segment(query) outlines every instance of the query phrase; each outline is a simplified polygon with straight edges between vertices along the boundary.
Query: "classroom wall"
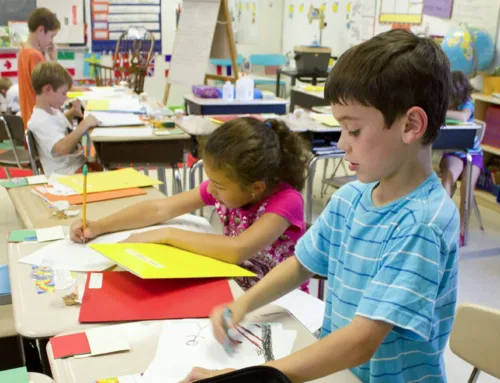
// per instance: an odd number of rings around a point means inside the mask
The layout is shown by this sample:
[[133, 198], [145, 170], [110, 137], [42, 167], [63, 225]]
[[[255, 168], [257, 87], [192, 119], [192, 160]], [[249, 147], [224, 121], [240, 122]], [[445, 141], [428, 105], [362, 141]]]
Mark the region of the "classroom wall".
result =
[[[314, 21], [310, 24], [307, 17], [309, 5], [318, 7], [324, 6], [327, 25], [323, 32], [323, 45], [332, 48], [332, 55], [338, 56], [351, 46], [361, 41], [353, 32], [353, 20], [352, 13], [357, 4], [365, 5], [375, 3], [375, 16], [370, 35], [378, 34], [390, 29], [392, 25], [382, 24], [378, 22], [380, 11], [380, 0], [312, 0], [308, 1], [298, 0], [285, 0], [283, 12], [283, 54], [292, 51], [294, 46], [311, 44], [315, 37], [319, 37], [318, 21]], [[500, 0], [455, 0], [454, 6], [470, 7], [471, 19], [475, 18], [477, 26], [484, 27], [484, 23], [480, 22], [482, 15], [478, 12], [474, 12], [475, 7], [482, 7], [490, 10], [488, 17], [493, 16], [495, 27], [498, 23], [498, 12], [500, 5]], [[424, 14], [422, 25], [410, 27], [416, 33], [424, 33], [432, 35], [445, 35], [453, 21], [449, 19], [442, 19]], [[497, 28], [493, 28], [492, 36], [496, 37], [496, 53], [494, 65], [500, 65], [500, 32]], [[366, 25], [361, 25], [362, 29], [369, 31]], [[367, 21], [365, 16], [364, 21]]]

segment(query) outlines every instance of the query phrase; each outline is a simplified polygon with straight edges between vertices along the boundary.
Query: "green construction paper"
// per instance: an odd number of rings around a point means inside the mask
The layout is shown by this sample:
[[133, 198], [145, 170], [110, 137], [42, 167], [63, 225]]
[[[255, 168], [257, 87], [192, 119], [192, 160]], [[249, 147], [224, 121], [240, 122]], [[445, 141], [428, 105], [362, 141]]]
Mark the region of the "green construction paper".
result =
[[29, 379], [28, 372], [26, 367], [22, 367], [10, 370], [0, 371], [0, 382], [19, 383], [29, 383]]
[[22, 242], [33, 241], [37, 241], [37, 237], [36, 230], [18, 230], [10, 232], [8, 242]]
[[0, 181], [0, 185], [8, 189], [11, 188], [26, 186], [28, 185], [28, 182], [26, 178], [25, 177], [23, 178], [15, 178], [8, 180], [2, 180]]

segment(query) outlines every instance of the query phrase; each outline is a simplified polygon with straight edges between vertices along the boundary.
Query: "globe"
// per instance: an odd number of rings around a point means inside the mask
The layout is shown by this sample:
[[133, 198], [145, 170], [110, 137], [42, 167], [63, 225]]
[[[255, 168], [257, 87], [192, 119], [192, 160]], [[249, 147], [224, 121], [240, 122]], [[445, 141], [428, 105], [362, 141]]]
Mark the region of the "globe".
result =
[[488, 33], [475, 27], [469, 26], [465, 24], [460, 24], [451, 28], [443, 40], [441, 46], [443, 50], [449, 58], [452, 71], [461, 71], [470, 76], [474, 76], [478, 72], [487, 70], [491, 63], [494, 57], [494, 44], [492, 39]]

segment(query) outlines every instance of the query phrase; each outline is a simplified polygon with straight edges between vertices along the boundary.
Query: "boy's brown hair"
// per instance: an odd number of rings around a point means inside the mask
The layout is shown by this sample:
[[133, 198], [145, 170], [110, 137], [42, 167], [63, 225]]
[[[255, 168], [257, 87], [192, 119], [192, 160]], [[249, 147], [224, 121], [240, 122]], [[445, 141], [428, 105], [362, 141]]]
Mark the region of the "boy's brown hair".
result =
[[32, 85], [36, 95], [42, 94], [43, 87], [46, 85], [50, 85], [55, 92], [60, 87], [66, 84], [70, 88], [72, 87], [73, 83], [72, 77], [64, 67], [55, 61], [51, 61], [49, 62], [43, 62], [37, 65], [32, 72], [31, 79], [32, 77]]
[[453, 71], [451, 74], [451, 92], [450, 103], [449, 108], [455, 110], [461, 105], [470, 99], [473, 89], [471, 85], [467, 76], [463, 72], [459, 71]]
[[30, 15], [28, 19], [28, 26], [30, 32], [35, 32], [40, 26], [44, 26], [45, 33], [52, 31], [59, 30], [61, 26], [59, 21], [53, 12], [46, 8], [36, 8]]
[[419, 106], [427, 113], [428, 125], [422, 140], [422, 145], [428, 145], [435, 141], [442, 125], [444, 125], [450, 97], [450, 66], [448, 58], [439, 46], [430, 38], [417, 36], [408, 30], [396, 29], [378, 35], [346, 51], [335, 64], [328, 78], [324, 91], [325, 99], [332, 104], [345, 104], [351, 102], [357, 102], [365, 106], [371, 106], [380, 111], [384, 116], [386, 127], [390, 127], [396, 119], [402, 116], [412, 107]]
[[252, 117], [243, 117], [225, 123], [208, 136], [202, 146], [202, 151], [204, 159], [217, 169], [225, 170], [229, 178], [239, 183], [242, 190], [257, 181], [264, 181], [268, 193], [272, 192], [276, 186], [283, 182], [287, 183], [298, 191], [302, 190], [305, 184], [308, 157], [304, 142], [299, 135], [291, 131], [283, 121], [271, 119], [264, 122]]
[[12, 85], [12, 81], [8, 78], [0, 78], [0, 91], [7, 91]]

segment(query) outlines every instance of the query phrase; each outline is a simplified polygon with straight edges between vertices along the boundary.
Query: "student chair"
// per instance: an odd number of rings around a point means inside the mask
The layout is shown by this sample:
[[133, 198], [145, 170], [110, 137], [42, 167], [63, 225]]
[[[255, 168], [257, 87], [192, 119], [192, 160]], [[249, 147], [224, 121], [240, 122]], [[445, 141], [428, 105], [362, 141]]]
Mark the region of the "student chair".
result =
[[[252, 70], [254, 66], [259, 66], [264, 67], [265, 75], [275, 75], [278, 68], [286, 64], [286, 59], [285, 55], [279, 54], [254, 54], [249, 56], [250, 70], [253, 74], [255, 72]], [[256, 87], [259, 85], [269, 85], [274, 86], [276, 83], [276, 78], [257, 77], [253, 79]], [[280, 94], [276, 97], [285, 96], [286, 88], [286, 81], [281, 79], [279, 84], [280, 88]]]
[[[233, 72], [232, 63], [231, 59], [215, 59], [211, 58], [209, 61], [211, 65], [215, 66], [217, 69], [217, 73], [218, 75], [220, 71], [220, 75], [226, 75], [230, 77], [234, 74]], [[244, 58], [242, 55], [238, 55], [236, 59], [237, 71], [240, 72], [244, 62]], [[222, 73], [222, 67], [226, 67], [226, 73]]]
[[29, 169], [30, 167], [30, 163], [29, 154], [27, 150], [18, 146], [24, 141], [24, 125], [20, 116], [6, 116], [0, 116], [0, 125], [4, 125], [0, 129], [0, 138], [4, 139], [5, 138], [9, 140], [12, 149], [10, 149], [5, 152], [0, 154], [0, 167], [4, 168], [8, 178], [12, 178], [8, 169], [10, 168]]
[[493, 309], [478, 305], [472, 304], [463, 304], [458, 307], [455, 316], [455, 321], [450, 336], [450, 347], [452, 352], [467, 362], [473, 365], [474, 368], [469, 378], [468, 383], [475, 383], [481, 371], [500, 379], [499, 346], [500, 310]]
[[41, 164], [35, 138], [32, 132], [28, 129], [25, 134], [25, 139], [27, 144], [30, 161], [32, 170], [35, 175], [39, 175], [44, 173], [43, 168]]

